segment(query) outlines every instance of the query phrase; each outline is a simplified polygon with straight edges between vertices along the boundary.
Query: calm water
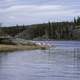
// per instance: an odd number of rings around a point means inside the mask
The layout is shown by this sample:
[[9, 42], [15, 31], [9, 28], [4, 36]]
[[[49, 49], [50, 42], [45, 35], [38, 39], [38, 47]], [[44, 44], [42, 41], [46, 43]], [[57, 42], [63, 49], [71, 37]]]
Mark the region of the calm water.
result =
[[26, 51], [19, 52], [5, 53], [0, 53], [0, 80], [80, 80], [80, 43], [79, 41], [75, 42], [74, 40], [74, 42], [70, 41], [61, 41], [47, 42], [46, 40], [46, 43], [48, 43], [52, 45], [54, 45], [57, 47], [51, 47], [50, 49], [46, 50], [42, 50]]

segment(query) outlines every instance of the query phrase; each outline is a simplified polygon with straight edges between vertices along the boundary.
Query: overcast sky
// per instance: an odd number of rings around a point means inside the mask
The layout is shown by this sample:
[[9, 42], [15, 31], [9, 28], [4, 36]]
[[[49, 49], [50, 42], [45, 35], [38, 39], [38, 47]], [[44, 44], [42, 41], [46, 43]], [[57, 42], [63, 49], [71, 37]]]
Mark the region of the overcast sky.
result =
[[8, 25], [24, 24], [28, 25], [27, 24], [43, 23], [50, 21], [58, 21], [69, 20], [69, 21], [73, 19], [74, 15], [76, 18], [76, 16], [80, 16], [80, 0], [0, 0], [0, 22], [7, 26]]

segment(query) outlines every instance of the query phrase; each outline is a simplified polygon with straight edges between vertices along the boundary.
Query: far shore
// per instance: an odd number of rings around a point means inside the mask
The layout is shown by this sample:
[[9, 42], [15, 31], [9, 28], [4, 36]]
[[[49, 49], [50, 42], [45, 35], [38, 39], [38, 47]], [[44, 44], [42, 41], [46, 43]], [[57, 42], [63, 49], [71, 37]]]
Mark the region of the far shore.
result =
[[4, 44], [0, 44], [0, 52], [6, 52], [19, 51], [30, 50], [43, 49], [47, 49], [47, 46], [43, 46], [35, 45], [10, 45]]

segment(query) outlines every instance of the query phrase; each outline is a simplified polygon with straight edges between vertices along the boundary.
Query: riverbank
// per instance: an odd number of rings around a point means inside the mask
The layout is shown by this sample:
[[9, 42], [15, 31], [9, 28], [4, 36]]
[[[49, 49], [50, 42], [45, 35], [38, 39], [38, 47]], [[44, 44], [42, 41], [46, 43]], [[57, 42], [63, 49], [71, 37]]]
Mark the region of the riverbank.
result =
[[29, 50], [42, 49], [47, 49], [47, 46], [43, 46], [35, 45], [12, 45], [0, 44], [0, 52], [7, 52], [16, 51]]

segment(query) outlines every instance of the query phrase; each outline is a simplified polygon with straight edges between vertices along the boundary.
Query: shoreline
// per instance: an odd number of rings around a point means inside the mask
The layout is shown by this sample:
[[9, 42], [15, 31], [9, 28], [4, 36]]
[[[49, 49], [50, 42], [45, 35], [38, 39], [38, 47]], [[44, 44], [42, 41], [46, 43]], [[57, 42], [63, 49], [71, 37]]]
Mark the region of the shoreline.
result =
[[26, 50], [24, 51], [29, 50], [34, 50], [39, 49], [44, 50], [48, 48], [47, 46], [43, 46], [35, 45], [10, 45], [4, 44], [0, 44], [0, 52], [9, 52], [18, 51], [22, 51]]

